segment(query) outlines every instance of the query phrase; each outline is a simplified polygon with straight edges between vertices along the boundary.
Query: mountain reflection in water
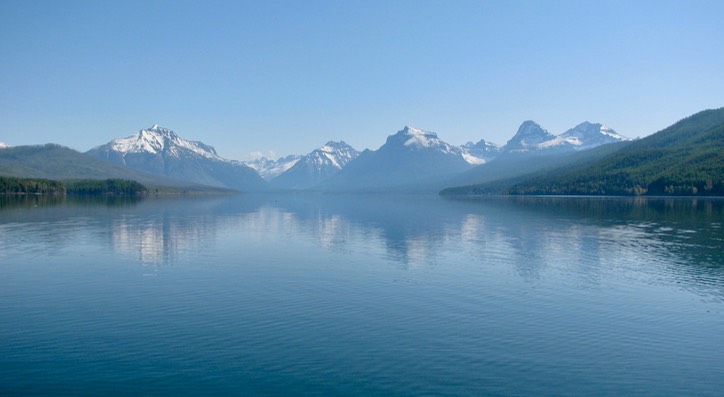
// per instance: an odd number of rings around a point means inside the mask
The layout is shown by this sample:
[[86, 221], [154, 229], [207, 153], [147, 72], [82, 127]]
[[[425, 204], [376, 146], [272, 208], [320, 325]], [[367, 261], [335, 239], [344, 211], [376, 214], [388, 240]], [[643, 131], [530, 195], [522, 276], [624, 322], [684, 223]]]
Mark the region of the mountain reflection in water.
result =
[[628, 394], [675, 395], [716, 395], [723, 389], [724, 336], [724, 199], [514, 197], [452, 198], [417, 196], [290, 194], [163, 198], [139, 200], [5, 199], [0, 202], [0, 358], [0, 394], [250, 394], [605, 395]]

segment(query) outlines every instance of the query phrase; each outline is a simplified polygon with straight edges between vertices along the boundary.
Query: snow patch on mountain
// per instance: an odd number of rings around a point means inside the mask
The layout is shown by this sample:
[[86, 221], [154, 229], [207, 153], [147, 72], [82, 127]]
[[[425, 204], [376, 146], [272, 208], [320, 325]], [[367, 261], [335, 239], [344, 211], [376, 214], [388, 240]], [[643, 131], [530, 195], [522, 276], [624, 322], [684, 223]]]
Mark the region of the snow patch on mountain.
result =
[[499, 154], [500, 148], [498, 145], [481, 139], [478, 143], [469, 142], [461, 146], [460, 147], [462, 151], [463, 158], [470, 164], [475, 165], [483, 164], [495, 158]]
[[303, 156], [298, 155], [291, 155], [284, 157], [282, 157], [276, 160], [272, 160], [265, 157], [256, 158], [256, 160], [244, 162], [244, 164], [254, 169], [267, 181], [272, 179], [285, 172], [296, 164]]
[[472, 165], [478, 165], [485, 164], [487, 161], [485, 159], [477, 157], [468, 153], [464, 152], [462, 154], [464, 160], [468, 163]]

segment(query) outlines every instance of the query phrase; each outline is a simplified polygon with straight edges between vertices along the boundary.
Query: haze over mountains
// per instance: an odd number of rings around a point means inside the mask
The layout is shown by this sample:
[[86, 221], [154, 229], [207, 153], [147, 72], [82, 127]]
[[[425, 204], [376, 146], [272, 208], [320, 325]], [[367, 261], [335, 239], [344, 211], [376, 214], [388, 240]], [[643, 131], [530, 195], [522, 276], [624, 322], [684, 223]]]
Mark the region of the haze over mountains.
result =
[[[72, 178], [101, 178], [121, 175], [147, 183], [163, 185], [173, 181], [178, 184], [199, 185], [250, 192], [280, 190], [353, 191], [423, 191], [434, 192], [453, 186], [468, 185], [472, 187], [447, 190], [456, 194], [482, 194], [503, 192], [533, 177], [549, 177], [583, 169], [588, 173], [595, 174], [590, 167], [597, 161], [603, 161], [625, 149], [637, 156], [645, 147], [641, 142], [649, 142], [661, 133], [634, 142], [599, 123], [584, 122], [558, 135], [552, 134], [533, 121], [525, 121], [505, 145], [499, 146], [483, 140], [458, 146], [447, 143], [435, 133], [408, 126], [386, 138], [385, 143], [376, 150], [358, 151], [342, 141], [331, 141], [305, 155], [290, 155], [274, 160], [263, 158], [247, 163], [221, 158], [213, 147], [201, 142], [183, 139], [172, 130], [155, 125], [125, 138], [120, 138], [94, 148], [84, 155], [56, 145], [34, 147], [6, 148], [0, 151], [0, 175]], [[700, 141], [681, 138], [673, 140], [679, 149], [708, 154], [716, 160], [698, 158], [681, 165], [691, 168], [696, 161], [708, 164], [710, 179], [720, 171], [719, 153], [708, 150], [699, 151]], [[710, 149], [721, 143], [716, 128], [722, 109], [703, 112], [681, 122], [685, 125], [703, 117], [711, 123], [697, 123], [698, 127], [715, 132], [706, 136]], [[668, 185], [666, 192], [684, 192], [689, 186], [680, 178]], [[66, 168], [66, 172], [54, 173], [38, 162], [44, 152], [55, 169]], [[544, 189], [540, 183], [535, 187], [519, 188], [514, 192], [562, 192], [554, 189]], [[711, 193], [719, 181], [704, 181], [701, 189]], [[630, 186], [615, 191], [620, 194], [645, 194], [646, 189], [634, 192]], [[605, 194], [606, 189], [589, 190], [587, 194]], [[74, 167], [64, 167], [63, 161], [72, 161]], [[678, 124], [673, 133], [687, 129]], [[621, 158], [627, 165], [634, 160]], [[567, 194], [576, 194], [577, 190], [569, 190]]]

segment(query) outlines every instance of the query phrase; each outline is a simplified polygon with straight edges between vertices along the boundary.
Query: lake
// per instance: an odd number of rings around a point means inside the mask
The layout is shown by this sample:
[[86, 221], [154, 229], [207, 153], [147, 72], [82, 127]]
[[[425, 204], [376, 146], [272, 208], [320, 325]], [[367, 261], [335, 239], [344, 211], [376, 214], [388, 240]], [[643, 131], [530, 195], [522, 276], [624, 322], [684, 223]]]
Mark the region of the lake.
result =
[[700, 199], [524, 197], [465, 199], [415, 196], [289, 194], [194, 197], [135, 200], [0, 199], [0, 395], [420, 395], [721, 396], [724, 386], [724, 200]]

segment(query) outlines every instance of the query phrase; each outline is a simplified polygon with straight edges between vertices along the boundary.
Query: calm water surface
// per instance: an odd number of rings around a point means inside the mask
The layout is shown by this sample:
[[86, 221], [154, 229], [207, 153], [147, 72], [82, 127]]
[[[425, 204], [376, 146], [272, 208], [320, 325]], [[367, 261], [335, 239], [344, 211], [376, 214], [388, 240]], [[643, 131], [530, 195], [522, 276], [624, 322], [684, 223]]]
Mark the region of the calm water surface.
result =
[[582, 395], [721, 396], [724, 389], [724, 200], [567, 198], [500, 198], [458, 200], [419, 196], [276, 195], [106, 201], [0, 200], [0, 395], [224, 395]]

